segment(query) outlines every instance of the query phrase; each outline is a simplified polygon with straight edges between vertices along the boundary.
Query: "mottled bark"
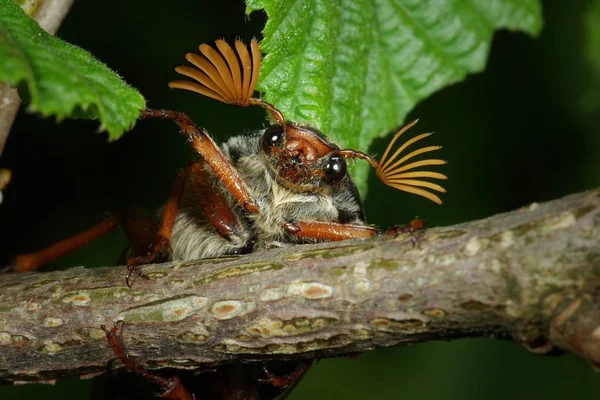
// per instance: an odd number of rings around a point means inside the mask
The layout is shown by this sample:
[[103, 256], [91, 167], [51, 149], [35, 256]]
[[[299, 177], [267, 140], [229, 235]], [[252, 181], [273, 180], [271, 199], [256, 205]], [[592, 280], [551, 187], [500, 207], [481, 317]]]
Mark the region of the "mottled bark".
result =
[[[56, 33], [61, 23], [71, 7], [73, 0], [44, 0], [39, 2], [39, 7], [33, 11], [33, 16], [43, 29], [52, 34]], [[20, 105], [20, 99], [16, 90], [3, 83], [0, 83], [0, 155], [1, 155], [10, 131], [13, 122]]]
[[143, 267], [152, 280], [136, 280], [131, 290], [124, 285], [124, 267], [88, 269], [75, 268], [60, 272], [12, 274], [0, 276], [0, 380], [39, 380], [104, 371], [113, 356], [100, 325], [125, 320], [122, 338], [126, 350], [145, 366], [187, 368], [219, 364], [234, 360], [255, 360], [337, 356], [396, 344], [463, 337], [509, 338], [526, 344], [533, 351], [541, 353], [557, 348], [575, 353], [597, 366], [600, 359], [600, 188], [544, 204], [534, 204], [516, 211], [473, 222], [416, 233], [416, 246], [408, 235], [277, 249], [237, 258], [168, 263]]

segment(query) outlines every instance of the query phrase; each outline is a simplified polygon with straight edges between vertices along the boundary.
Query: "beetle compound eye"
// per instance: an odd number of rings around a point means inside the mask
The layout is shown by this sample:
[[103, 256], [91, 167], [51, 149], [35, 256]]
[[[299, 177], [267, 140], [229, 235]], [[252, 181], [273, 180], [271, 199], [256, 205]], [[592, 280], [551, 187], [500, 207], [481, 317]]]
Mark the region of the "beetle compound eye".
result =
[[344, 158], [338, 155], [333, 155], [329, 160], [325, 167], [324, 174], [324, 178], [323, 178], [326, 183], [333, 184], [337, 183], [343, 179], [346, 174], [347, 170], [347, 166]]
[[272, 153], [272, 148], [277, 147], [281, 149], [283, 147], [284, 131], [283, 126], [275, 125], [268, 128], [263, 135], [261, 142], [261, 147], [264, 152], [268, 155]]

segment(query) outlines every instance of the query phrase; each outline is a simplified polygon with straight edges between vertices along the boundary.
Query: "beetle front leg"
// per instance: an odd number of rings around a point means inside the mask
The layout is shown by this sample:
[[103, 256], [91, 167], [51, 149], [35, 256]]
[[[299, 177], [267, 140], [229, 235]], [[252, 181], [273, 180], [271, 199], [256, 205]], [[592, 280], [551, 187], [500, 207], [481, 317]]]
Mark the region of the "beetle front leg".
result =
[[193, 400], [196, 398], [187, 391], [177, 376], [172, 376], [167, 378], [150, 372], [145, 369], [128, 356], [123, 349], [118, 340], [118, 328], [123, 322], [121, 319], [113, 324], [112, 329], [108, 330], [104, 324], [100, 327], [104, 330], [109, 345], [115, 354], [124, 365], [137, 375], [147, 381], [159, 387], [162, 391], [156, 395], [165, 399], [172, 400]]
[[283, 227], [285, 231], [298, 237], [309, 239], [315, 239], [327, 241], [337, 241], [358, 238], [367, 238], [376, 236], [380, 234], [379, 230], [368, 226], [347, 224], [332, 222], [319, 222], [299, 221], [285, 223]]
[[[336, 241], [360, 238], [367, 238], [377, 236], [383, 233], [379, 230], [372, 227], [361, 225], [344, 224], [333, 222], [325, 222], [299, 221], [297, 222], [288, 222], [282, 225], [285, 231], [296, 236], [309, 239], [315, 239], [329, 241]], [[413, 233], [425, 229], [423, 220], [416, 218], [405, 225], [392, 225], [384, 234], [392, 236], [404, 233]], [[416, 245], [416, 239], [412, 236], [413, 245]]]
[[190, 118], [185, 113], [169, 110], [164, 110], [144, 109], [140, 115], [140, 119], [153, 118], [170, 119], [178, 125], [182, 133], [188, 140], [191, 146], [210, 167], [214, 172], [217, 177], [238, 203], [248, 211], [252, 213], [258, 213], [259, 210], [258, 205], [252, 196], [248, 187], [237, 170], [228, 161], [218, 147], [210, 137], [206, 131], [196, 126]]

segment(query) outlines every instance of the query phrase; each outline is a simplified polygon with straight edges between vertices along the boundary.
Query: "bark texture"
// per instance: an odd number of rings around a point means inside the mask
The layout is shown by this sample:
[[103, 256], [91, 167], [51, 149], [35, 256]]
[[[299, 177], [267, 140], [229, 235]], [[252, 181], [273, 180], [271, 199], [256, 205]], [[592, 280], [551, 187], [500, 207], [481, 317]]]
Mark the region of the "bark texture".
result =
[[[51, 34], [55, 34], [71, 6], [74, 0], [39, 0], [40, 4], [33, 14], [34, 18], [44, 30]], [[1, 155], [6, 142], [13, 122], [20, 105], [20, 99], [18, 95], [17, 90], [10, 87], [6, 84], [0, 82], [0, 155]]]
[[543, 353], [556, 348], [576, 353], [597, 367], [600, 363], [600, 188], [543, 204], [534, 204], [512, 212], [465, 224], [417, 232], [415, 246], [409, 233], [395, 237], [300, 246], [257, 253], [242, 257], [160, 264], [143, 267], [152, 280], [136, 280], [131, 290], [124, 285], [124, 267], [87, 269], [75, 268], [59, 272], [0, 275], [0, 379], [7, 381], [49, 380], [65, 376], [105, 371], [114, 355], [107, 345], [101, 323], [109, 326], [118, 320], [125, 320], [121, 338], [126, 350], [141, 363], [152, 368], [190, 368], [213, 366], [236, 360], [248, 361], [338, 356], [396, 344], [465, 337], [508, 338], [525, 344], [534, 352]]

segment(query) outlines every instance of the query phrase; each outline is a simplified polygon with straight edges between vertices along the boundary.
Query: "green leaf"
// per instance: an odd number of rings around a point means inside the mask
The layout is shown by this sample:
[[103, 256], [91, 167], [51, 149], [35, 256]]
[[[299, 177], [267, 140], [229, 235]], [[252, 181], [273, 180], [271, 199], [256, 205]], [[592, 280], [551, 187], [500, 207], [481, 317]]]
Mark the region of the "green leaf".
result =
[[[248, 11], [264, 9], [269, 17], [260, 48], [266, 55], [263, 61], [258, 89], [264, 92], [266, 100], [276, 105], [289, 120], [305, 122], [317, 127], [342, 146], [366, 151], [373, 139], [384, 135], [400, 125], [417, 102], [434, 92], [484, 68], [494, 30], [501, 28], [524, 31], [532, 35], [539, 33], [542, 23], [541, 8], [538, 0], [294, 0], [247, 0]], [[354, 181], [365, 190], [368, 167], [362, 162]]]
[[13, 0], [0, 0], [0, 82], [6, 82], [12, 86], [18, 86], [21, 97], [30, 101], [29, 109], [40, 113], [44, 116], [54, 115], [59, 119], [66, 117], [78, 117], [100, 120], [102, 130], [108, 130], [110, 140], [116, 139], [133, 125], [145, 103], [144, 98], [134, 89], [129, 86], [116, 74], [86, 51], [63, 41], [47, 33], [33, 20], [27, 16]]

